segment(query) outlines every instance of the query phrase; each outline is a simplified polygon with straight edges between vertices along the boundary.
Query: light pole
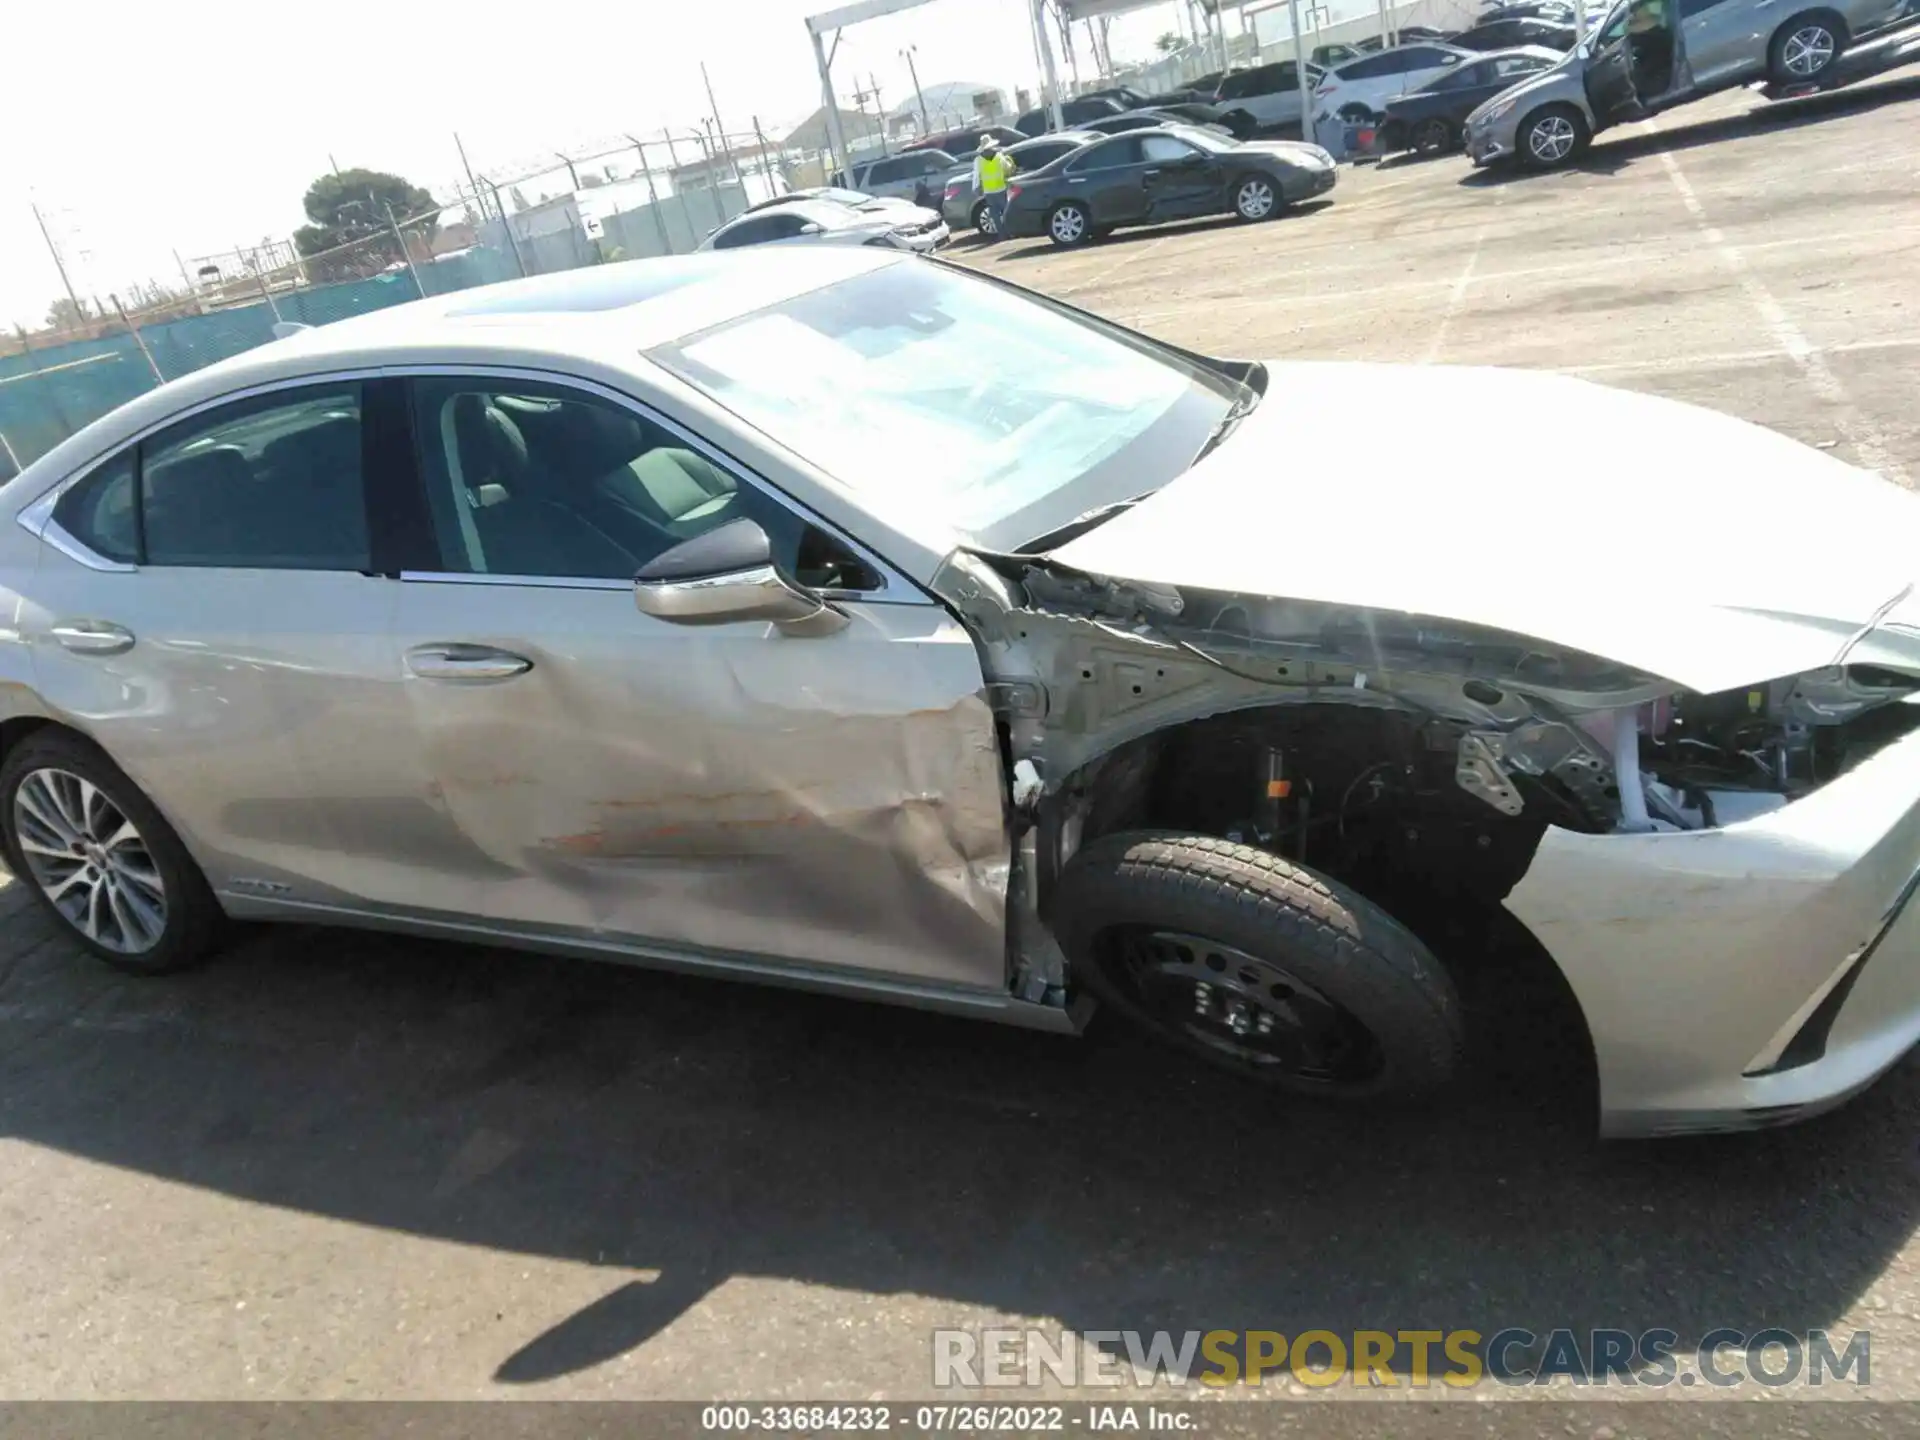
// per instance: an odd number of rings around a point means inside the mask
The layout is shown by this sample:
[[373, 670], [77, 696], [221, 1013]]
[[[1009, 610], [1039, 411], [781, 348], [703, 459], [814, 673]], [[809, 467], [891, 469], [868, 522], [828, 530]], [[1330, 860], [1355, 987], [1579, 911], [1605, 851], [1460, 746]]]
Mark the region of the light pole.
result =
[[933, 132], [923, 92], [917, 74], [914, 56], [917, 52], [917, 46], [910, 44], [900, 52], [906, 62], [912, 79], [923, 128], [923, 135], [931, 135]]

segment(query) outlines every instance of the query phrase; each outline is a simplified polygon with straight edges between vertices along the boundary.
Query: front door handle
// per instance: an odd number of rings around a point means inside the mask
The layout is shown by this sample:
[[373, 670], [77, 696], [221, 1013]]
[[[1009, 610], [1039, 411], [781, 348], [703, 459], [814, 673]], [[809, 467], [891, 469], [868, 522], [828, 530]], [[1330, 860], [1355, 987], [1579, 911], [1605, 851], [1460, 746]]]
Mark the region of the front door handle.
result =
[[73, 653], [106, 656], [123, 654], [135, 645], [135, 636], [122, 626], [110, 622], [82, 619], [59, 622], [51, 627], [50, 634], [62, 647]]
[[513, 678], [532, 670], [533, 661], [523, 656], [490, 647], [458, 643], [421, 646], [408, 652], [407, 663], [410, 671], [421, 678], [470, 682], [495, 682]]

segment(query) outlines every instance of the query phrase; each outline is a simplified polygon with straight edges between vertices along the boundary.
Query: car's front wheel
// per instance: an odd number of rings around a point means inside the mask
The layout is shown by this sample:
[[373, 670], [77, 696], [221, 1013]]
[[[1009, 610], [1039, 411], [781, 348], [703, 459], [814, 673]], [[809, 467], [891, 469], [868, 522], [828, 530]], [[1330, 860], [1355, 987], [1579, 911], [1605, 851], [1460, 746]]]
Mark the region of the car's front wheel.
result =
[[1254, 222], [1270, 219], [1281, 209], [1282, 199], [1278, 185], [1268, 176], [1250, 173], [1236, 182], [1233, 193], [1233, 209], [1242, 220]]
[[1059, 204], [1050, 214], [1048, 221], [1048, 237], [1055, 246], [1071, 247], [1083, 244], [1094, 235], [1091, 216], [1084, 204], [1074, 201]]
[[183, 968], [207, 957], [218, 943], [225, 918], [200, 871], [171, 827], [127, 776], [93, 745], [64, 731], [28, 737], [10, 753], [0, 772], [0, 842], [9, 865], [63, 927], [99, 958], [130, 973], [158, 974]]
[[1131, 832], [1102, 837], [1074, 856], [1062, 873], [1049, 914], [1069, 959], [1073, 981], [1113, 1010], [1179, 1048], [1225, 1068], [1289, 1091], [1342, 1099], [1430, 1093], [1452, 1077], [1463, 1041], [1460, 1006], [1450, 981], [1424, 944], [1372, 902], [1337, 883], [1262, 850], [1214, 838], [1175, 833]]
[[1590, 131], [1584, 118], [1574, 107], [1567, 105], [1550, 105], [1528, 116], [1518, 129], [1518, 152], [1528, 166], [1541, 171], [1566, 166], [1582, 152], [1590, 139]]

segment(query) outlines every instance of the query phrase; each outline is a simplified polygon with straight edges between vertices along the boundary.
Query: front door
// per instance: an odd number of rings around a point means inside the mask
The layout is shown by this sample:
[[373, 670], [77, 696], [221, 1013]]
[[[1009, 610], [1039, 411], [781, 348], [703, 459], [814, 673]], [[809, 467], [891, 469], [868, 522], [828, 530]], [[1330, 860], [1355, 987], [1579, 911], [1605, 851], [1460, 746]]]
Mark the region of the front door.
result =
[[149, 796], [181, 834], [217, 890], [243, 896], [340, 900], [357, 895], [348, 827], [362, 825], [362, 760], [403, 704], [388, 661], [388, 622], [400, 585], [382, 575], [361, 476], [382, 449], [377, 439], [399, 386], [352, 379], [292, 387], [212, 408], [130, 446], [69, 489], [53, 512], [60, 540], [43, 561], [34, 592], [43, 609], [25, 620], [41, 690], [51, 705], [76, 719]]
[[1225, 206], [1226, 177], [1216, 159], [1188, 142], [1167, 134], [1149, 134], [1141, 136], [1144, 184], [1148, 215], [1155, 221], [1216, 212]]
[[1599, 129], [1635, 114], [1638, 103], [1634, 81], [1633, 54], [1628, 27], [1633, 7], [1628, 3], [1622, 5], [1611, 14], [1597, 36], [1591, 41], [1592, 51], [1585, 70], [1584, 83], [1589, 106]]
[[[474, 919], [487, 928], [705, 957], [742, 957], [908, 974], [928, 982], [1002, 989], [1005, 975], [1004, 898], [1009, 857], [1000, 756], [975, 648], [962, 626], [909, 582], [798, 514], [662, 418], [601, 392], [527, 379], [472, 376], [415, 379], [415, 415], [434, 550], [402, 584], [395, 629], [423, 762], [415, 798], [437, 816], [436, 841], [390, 880], [390, 906]], [[841, 600], [850, 623], [833, 634], [794, 635], [762, 622], [687, 628], [640, 614], [630, 584], [635, 570], [674, 545], [744, 515], [762, 524], [788, 572]]]

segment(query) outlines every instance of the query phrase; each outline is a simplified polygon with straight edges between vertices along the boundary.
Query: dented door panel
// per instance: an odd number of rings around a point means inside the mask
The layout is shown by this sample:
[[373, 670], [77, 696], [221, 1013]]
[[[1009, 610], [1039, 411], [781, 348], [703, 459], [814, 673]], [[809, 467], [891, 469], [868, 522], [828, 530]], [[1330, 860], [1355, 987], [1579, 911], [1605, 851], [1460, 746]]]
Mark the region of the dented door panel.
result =
[[405, 683], [422, 758], [416, 802], [439, 819], [414, 866], [381, 868], [385, 904], [508, 925], [897, 975], [932, 983], [1005, 990], [1009, 849], [1001, 762], [974, 645], [960, 625], [933, 604], [847, 604], [851, 625], [834, 635], [798, 639], [760, 622], [690, 630], [639, 615], [629, 589], [408, 581], [397, 622], [401, 652], [452, 643], [486, 647], [532, 661], [526, 672], [493, 681], [412, 677]]

